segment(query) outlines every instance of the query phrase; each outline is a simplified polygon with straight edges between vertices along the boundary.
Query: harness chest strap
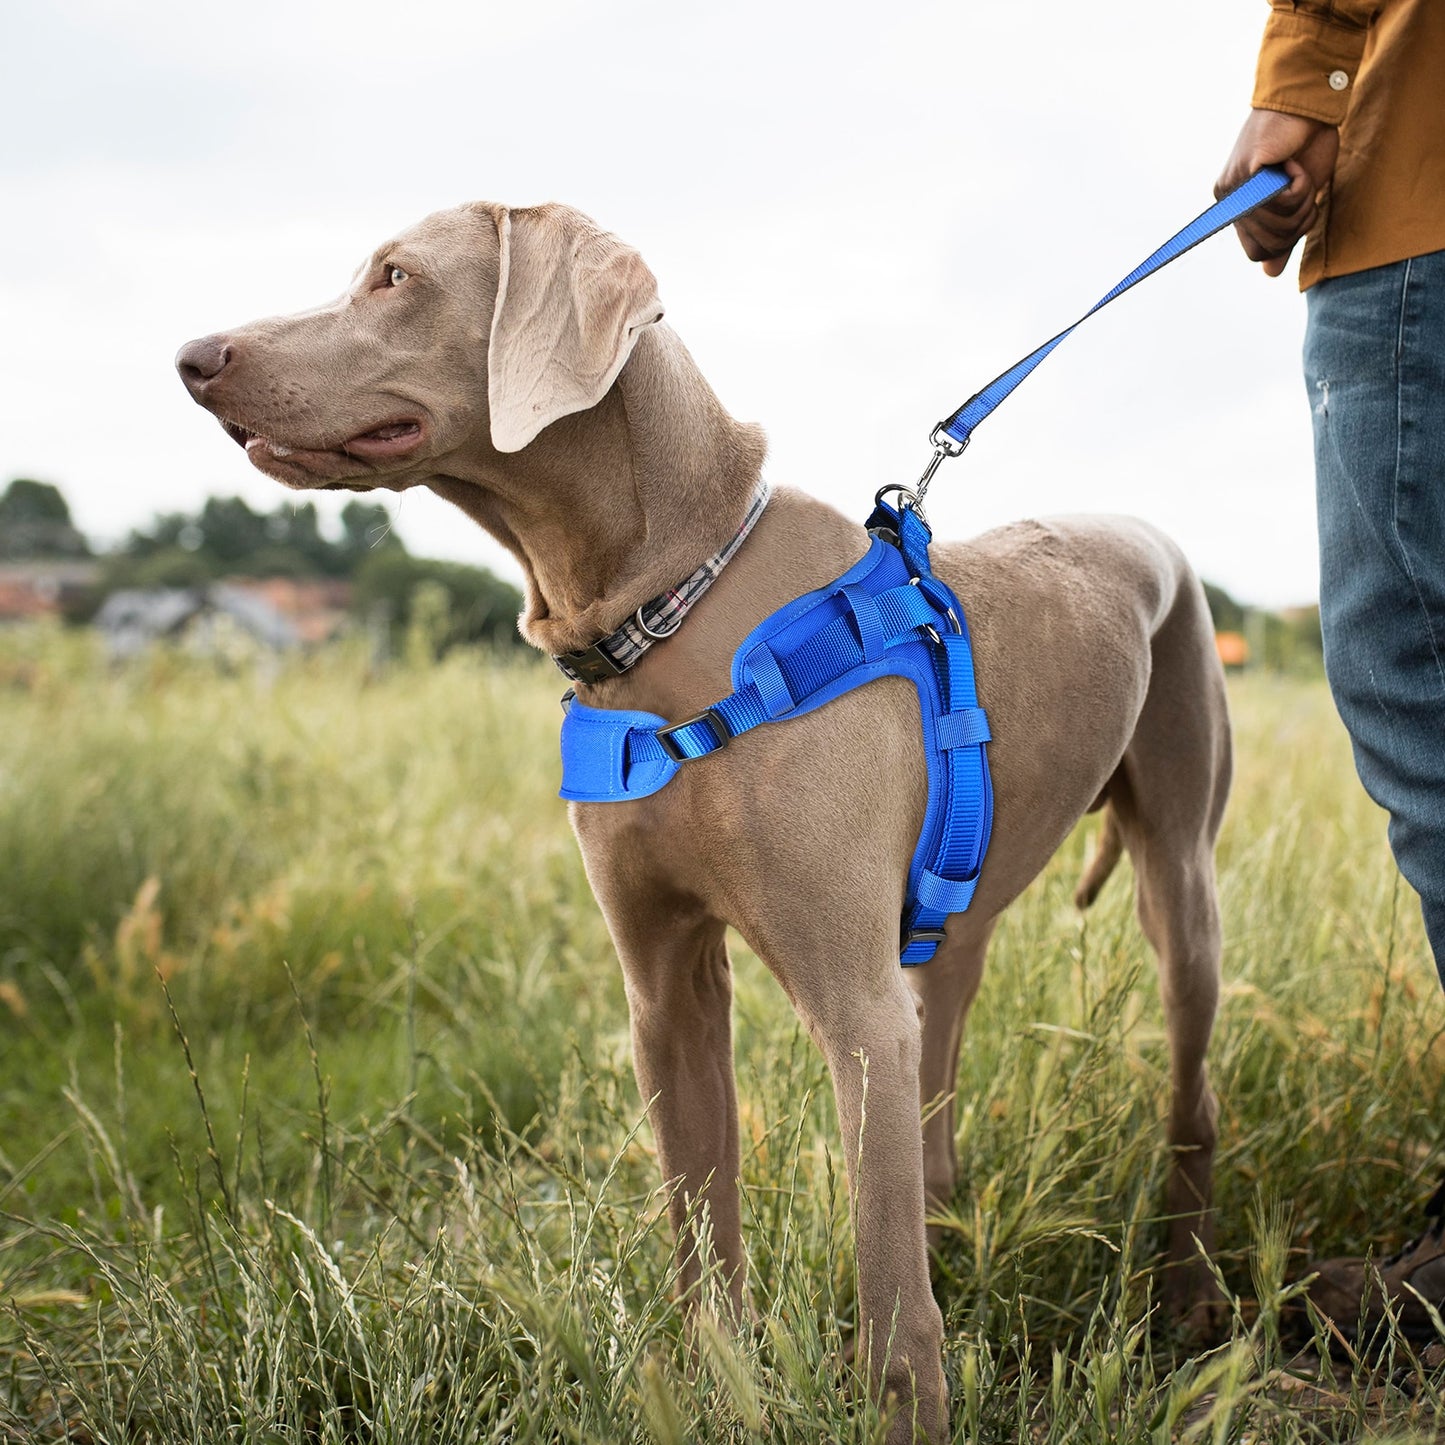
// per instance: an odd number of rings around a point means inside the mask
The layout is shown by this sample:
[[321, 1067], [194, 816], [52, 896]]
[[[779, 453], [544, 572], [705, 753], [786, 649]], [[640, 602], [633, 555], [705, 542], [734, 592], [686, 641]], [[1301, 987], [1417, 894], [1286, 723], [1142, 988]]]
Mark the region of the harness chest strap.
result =
[[742, 643], [732, 661], [733, 692], [690, 720], [673, 724], [651, 713], [590, 708], [569, 697], [562, 731], [563, 799], [588, 802], [619, 802], [648, 796], [664, 787], [684, 764], [716, 752], [750, 729], [800, 716], [846, 692], [882, 676], [906, 676], [917, 688], [930, 787], [925, 818], [909, 871], [901, 926], [900, 959], [910, 965], [932, 959], [948, 915], [969, 907], [992, 823], [992, 790], [984, 746], [991, 736], [976, 694], [971, 645], [961, 606], [952, 591], [931, 573], [928, 528], [915, 511], [880, 504], [868, 523], [874, 539], [863, 558], [834, 582], [796, 599], [765, 619]]

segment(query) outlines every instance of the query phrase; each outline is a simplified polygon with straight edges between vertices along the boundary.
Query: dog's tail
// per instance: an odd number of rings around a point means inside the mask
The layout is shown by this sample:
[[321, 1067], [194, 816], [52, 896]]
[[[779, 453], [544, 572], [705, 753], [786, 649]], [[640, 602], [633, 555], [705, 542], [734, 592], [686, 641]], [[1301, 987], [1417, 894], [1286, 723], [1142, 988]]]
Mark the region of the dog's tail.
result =
[[1123, 842], [1114, 808], [1111, 803], [1106, 803], [1102, 812], [1102, 822], [1095, 853], [1076, 889], [1074, 896], [1075, 906], [1082, 910], [1086, 909], [1094, 902], [1103, 886], [1119, 861], [1123, 848]]

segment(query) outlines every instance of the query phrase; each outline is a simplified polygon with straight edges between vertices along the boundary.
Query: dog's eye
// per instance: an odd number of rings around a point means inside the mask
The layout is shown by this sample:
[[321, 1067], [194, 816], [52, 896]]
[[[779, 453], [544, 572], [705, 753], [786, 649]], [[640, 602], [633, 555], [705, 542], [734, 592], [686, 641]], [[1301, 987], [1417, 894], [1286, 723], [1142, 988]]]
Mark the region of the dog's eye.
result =
[[397, 265], [392, 265], [387, 268], [386, 279], [386, 285], [394, 287], [409, 279], [409, 274], [404, 269]]

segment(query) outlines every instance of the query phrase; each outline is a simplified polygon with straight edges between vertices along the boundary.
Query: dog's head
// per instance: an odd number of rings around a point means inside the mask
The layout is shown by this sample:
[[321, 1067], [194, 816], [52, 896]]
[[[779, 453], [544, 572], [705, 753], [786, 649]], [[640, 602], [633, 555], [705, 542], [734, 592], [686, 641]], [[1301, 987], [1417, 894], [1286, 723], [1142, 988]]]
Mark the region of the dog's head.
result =
[[477, 446], [504, 453], [520, 451], [554, 420], [594, 407], [611, 388], [643, 328], [662, 316], [654, 277], [638, 253], [570, 207], [551, 205], [516, 210], [480, 203], [434, 214], [375, 251], [336, 301], [293, 316], [263, 320], [189, 342], [177, 353], [176, 366], [193, 398], [212, 412], [261, 471], [292, 488], [403, 489], [443, 473], [447, 456]]

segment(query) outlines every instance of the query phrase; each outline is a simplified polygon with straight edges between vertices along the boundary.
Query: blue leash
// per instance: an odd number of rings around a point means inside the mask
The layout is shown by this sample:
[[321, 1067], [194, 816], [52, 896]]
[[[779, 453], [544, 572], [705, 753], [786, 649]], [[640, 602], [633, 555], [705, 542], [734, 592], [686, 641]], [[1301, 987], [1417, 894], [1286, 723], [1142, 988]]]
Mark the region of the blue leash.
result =
[[[580, 802], [617, 802], [649, 796], [667, 785], [679, 770], [728, 747], [735, 738], [755, 728], [795, 718], [883, 675], [904, 677], [917, 687], [929, 789], [925, 818], [906, 881], [899, 937], [899, 961], [906, 966], [927, 962], [944, 939], [947, 917], [967, 910], [976, 887], [993, 823], [993, 793], [986, 752], [990, 728], [976, 691], [971, 642], [961, 602], [930, 567], [930, 534], [920, 503], [942, 459], [962, 453], [973, 431], [1083, 320], [1143, 279], [1289, 185], [1286, 173], [1273, 167], [1257, 173], [1164, 244], [1080, 319], [1003, 373], [933, 430], [934, 456], [915, 489], [892, 485], [881, 490], [866, 524], [871, 540], [868, 552], [841, 577], [772, 613], [741, 643], [732, 661], [733, 692], [692, 718], [676, 723], [647, 712], [592, 708], [567, 693], [562, 734], [563, 798]], [[889, 492], [900, 493], [896, 507], [881, 500]]]
[[920, 505], [936, 469], [945, 458], [959, 455], [968, 445], [974, 430], [1013, 392], [1054, 349], [1086, 320], [1133, 286], [1286, 188], [1291, 180], [1282, 168], [1265, 167], [1227, 194], [1162, 245], [1075, 322], [999, 375], [933, 429], [930, 438], [936, 453], [911, 493], [914, 505]]

